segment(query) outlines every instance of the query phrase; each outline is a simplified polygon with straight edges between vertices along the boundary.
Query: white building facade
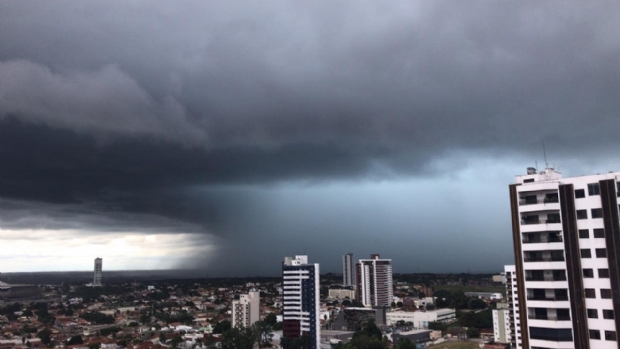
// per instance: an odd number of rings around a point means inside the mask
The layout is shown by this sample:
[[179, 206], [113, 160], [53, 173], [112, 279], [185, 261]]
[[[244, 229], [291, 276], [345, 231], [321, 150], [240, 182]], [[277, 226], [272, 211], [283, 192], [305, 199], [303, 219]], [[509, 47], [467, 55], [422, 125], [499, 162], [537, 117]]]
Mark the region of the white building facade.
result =
[[309, 349], [318, 349], [320, 346], [320, 277], [319, 264], [308, 264], [308, 256], [303, 255], [292, 257], [286, 257], [282, 265], [283, 289], [283, 336], [288, 339], [298, 339], [305, 336], [309, 338]]
[[249, 327], [259, 320], [260, 316], [260, 292], [248, 292], [250, 293], [240, 295], [239, 300], [233, 300], [232, 305], [232, 327]]
[[511, 313], [509, 308], [508, 303], [497, 303], [497, 309], [493, 309], [492, 313], [493, 321], [494, 341], [500, 343], [509, 343], [511, 338], [510, 313]]
[[509, 315], [509, 328], [510, 332], [507, 337], [507, 341], [510, 342], [513, 348], [522, 349], [521, 337], [520, 318], [518, 292], [518, 279], [516, 273], [515, 265], [504, 265], [504, 271], [506, 282], [506, 300], [508, 305]]
[[392, 262], [391, 259], [380, 259], [379, 254], [373, 254], [370, 259], [360, 259], [356, 266], [356, 278], [357, 282], [356, 289], [356, 299], [362, 303], [365, 307], [378, 306], [390, 306], [393, 298]]
[[389, 312], [386, 313], [386, 325], [395, 325], [398, 321], [411, 322], [415, 329], [427, 329], [430, 322], [450, 323], [456, 321], [456, 314], [455, 309], [445, 308], [429, 311], [423, 311], [407, 312], [403, 311]]
[[619, 172], [566, 178], [550, 167], [540, 172], [529, 167], [527, 175], [516, 176], [516, 183], [510, 186], [510, 193], [517, 288], [513, 298], [519, 301], [518, 308], [521, 343], [523, 348], [590, 348], [599, 349], [618, 348], [618, 335], [620, 325], [620, 302], [620, 224], [618, 202]]

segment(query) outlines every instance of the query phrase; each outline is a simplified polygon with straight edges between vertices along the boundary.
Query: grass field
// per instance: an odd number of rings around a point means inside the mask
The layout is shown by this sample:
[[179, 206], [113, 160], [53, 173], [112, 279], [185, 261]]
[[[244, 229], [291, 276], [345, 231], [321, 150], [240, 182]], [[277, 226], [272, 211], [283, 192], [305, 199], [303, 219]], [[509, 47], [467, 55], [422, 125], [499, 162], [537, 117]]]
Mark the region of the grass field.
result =
[[474, 342], [445, 342], [426, 348], [439, 349], [477, 349], [479, 348], [479, 344]]

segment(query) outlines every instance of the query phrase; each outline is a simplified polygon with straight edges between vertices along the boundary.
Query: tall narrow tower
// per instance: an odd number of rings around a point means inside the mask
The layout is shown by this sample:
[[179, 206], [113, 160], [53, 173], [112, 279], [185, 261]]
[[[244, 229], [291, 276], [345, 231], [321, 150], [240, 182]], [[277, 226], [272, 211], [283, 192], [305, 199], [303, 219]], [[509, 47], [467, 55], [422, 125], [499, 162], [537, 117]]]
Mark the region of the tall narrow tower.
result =
[[354, 254], [350, 253], [343, 256], [343, 285], [348, 286], [355, 286], [355, 269]]
[[99, 257], [95, 259], [94, 264], [94, 277], [93, 286], [101, 286], [102, 284], [102, 258], [99, 258]]
[[[320, 330], [319, 307], [320, 305], [319, 264], [308, 264], [308, 256], [302, 255], [303, 256], [286, 257], [282, 265], [283, 289], [283, 336], [286, 341], [291, 340], [302, 340], [308, 345], [304, 348], [312, 349], [316, 349], [320, 348]], [[284, 344], [284, 349], [288, 349], [285, 341]]]

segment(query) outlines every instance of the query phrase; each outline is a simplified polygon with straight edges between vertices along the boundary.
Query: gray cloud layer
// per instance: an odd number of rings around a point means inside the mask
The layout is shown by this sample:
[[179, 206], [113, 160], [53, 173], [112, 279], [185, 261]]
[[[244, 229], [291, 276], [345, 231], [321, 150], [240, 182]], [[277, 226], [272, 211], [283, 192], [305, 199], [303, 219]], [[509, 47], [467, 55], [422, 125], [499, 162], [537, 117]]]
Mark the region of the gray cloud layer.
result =
[[[48, 217], [45, 212], [59, 212], [52, 225], [79, 220], [90, 231], [127, 226], [148, 230], [170, 225], [181, 231], [203, 231], [222, 236], [251, 236], [255, 220], [239, 226], [237, 217], [267, 201], [266, 194], [252, 187], [285, 183], [326, 183], [436, 175], [435, 161], [461, 153], [472, 159], [481, 156], [520, 158], [539, 150], [543, 141], [550, 145], [557, 159], [567, 162], [587, 161], [593, 155], [613, 158], [617, 138], [620, 83], [620, 15], [618, 2], [581, 2], [543, 3], [533, 1], [460, 3], [436, 1], [432, 2], [328, 2], [296, 3], [284, 2], [183, 4], [141, 2], [96, 4], [73, 2], [56, 3], [25, 2], [0, 4], [0, 163], [0, 199], [27, 203], [29, 210], [17, 210], [25, 217]], [[4, 207], [0, 216], [4, 225], [14, 222], [15, 212]], [[268, 239], [274, 236], [267, 228], [258, 233]], [[456, 166], [467, 166], [461, 157], [453, 159]], [[91, 219], [73, 212], [85, 209]], [[91, 217], [106, 217], [106, 225]]]

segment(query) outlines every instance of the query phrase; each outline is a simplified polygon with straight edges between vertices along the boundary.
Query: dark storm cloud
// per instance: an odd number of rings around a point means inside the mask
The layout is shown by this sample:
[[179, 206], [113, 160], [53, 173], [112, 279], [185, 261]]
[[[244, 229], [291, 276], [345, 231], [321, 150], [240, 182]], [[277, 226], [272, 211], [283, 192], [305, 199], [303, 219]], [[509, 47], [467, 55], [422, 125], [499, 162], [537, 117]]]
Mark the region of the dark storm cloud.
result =
[[263, 204], [261, 193], [247, 188], [252, 186], [434, 175], [436, 160], [457, 154], [519, 157], [539, 148], [544, 140], [558, 159], [575, 162], [592, 154], [611, 154], [616, 147], [620, 86], [620, 5], [616, 2], [562, 2], [461, 2], [375, 2], [264, 2], [242, 5], [226, 1], [204, 4], [142, 3], [22, 2], [0, 3], [0, 197], [4, 202], [1, 217], [3, 226], [81, 227], [85, 230], [121, 230], [128, 227], [146, 230], [204, 231], [221, 236], [250, 234], [252, 222], [238, 227], [239, 214]]

